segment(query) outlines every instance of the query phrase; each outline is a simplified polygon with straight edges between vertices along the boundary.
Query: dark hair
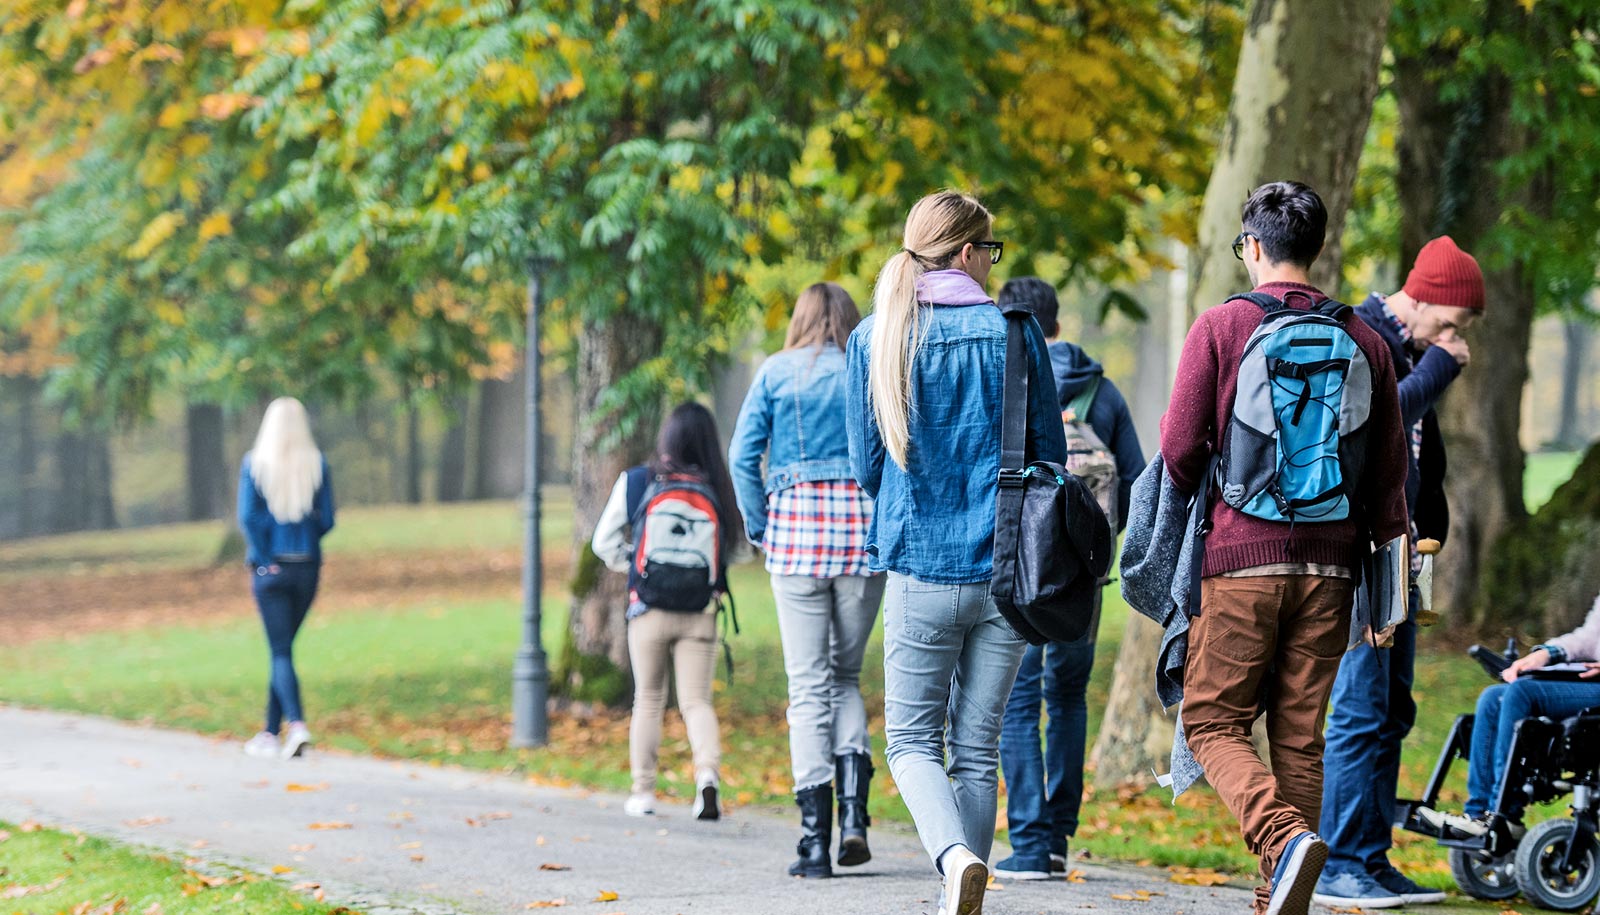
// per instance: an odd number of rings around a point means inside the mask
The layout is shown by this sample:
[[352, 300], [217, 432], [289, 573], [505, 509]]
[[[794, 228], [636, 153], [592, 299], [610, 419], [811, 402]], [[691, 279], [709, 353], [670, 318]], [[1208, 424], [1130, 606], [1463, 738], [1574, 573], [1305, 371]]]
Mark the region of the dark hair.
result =
[[744, 535], [744, 524], [738, 508], [730, 475], [726, 465], [714, 417], [708, 409], [697, 403], [689, 402], [677, 406], [664, 420], [658, 435], [655, 457], [649, 465], [655, 473], [689, 473], [702, 477], [716, 495], [724, 558], [734, 549]]
[[1258, 239], [1268, 259], [1274, 263], [1288, 263], [1308, 268], [1321, 252], [1326, 236], [1327, 213], [1320, 196], [1309, 185], [1292, 181], [1279, 181], [1262, 185], [1253, 191], [1241, 209], [1241, 222], [1244, 230]]
[[798, 349], [822, 346], [831, 342], [843, 351], [851, 333], [860, 320], [859, 310], [853, 299], [843, 287], [835, 283], [821, 282], [807, 287], [799, 296], [796, 302], [783, 349]]
[[1047, 282], [1035, 276], [1011, 278], [1002, 286], [997, 299], [998, 305], [1021, 305], [1033, 314], [1047, 338], [1053, 337], [1059, 332], [1059, 302], [1055, 288]]

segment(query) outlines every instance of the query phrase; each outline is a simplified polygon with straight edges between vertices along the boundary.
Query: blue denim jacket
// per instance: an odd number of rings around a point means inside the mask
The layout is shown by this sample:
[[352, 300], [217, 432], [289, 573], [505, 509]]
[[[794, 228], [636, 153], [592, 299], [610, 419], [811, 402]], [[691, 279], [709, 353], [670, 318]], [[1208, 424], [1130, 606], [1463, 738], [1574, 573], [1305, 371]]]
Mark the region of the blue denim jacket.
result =
[[[902, 468], [888, 458], [869, 399], [868, 366], [873, 317], [865, 318], [852, 335], [847, 346], [848, 381], [846, 418], [851, 467], [857, 481], [876, 501], [868, 547], [873, 571], [892, 571], [931, 583], [958, 584], [981, 582], [991, 578], [1006, 344], [1006, 320], [992, 302], [965, 306], [929, 305], [924, 313], [926, 333], [914, 363], [908, 468]], [[1045, 339], [1036, 322], [1029, 320], [1027, 340], [1030, 365], [1028, 459], [1064, 462], [1066, 446]]]
[[265, 499], [253, 482], [248, 453], [241, 464], [238, 494], [238, 519], [247, 544], [247, 561], [254, 567], [269, 565], [275, 561], [321, 561], [320, 539], [334, 527], [334, 505], [330, 470], [324, 458], [322, 469], [322, 482], [314, 498], [312, 510], [300, 521], [289, 524], [279, 522], [272, 514]]
[[[829, 342], [821, 347], [777, 352], [764, 361], [748, 392], [735, 425], [729, 452], [729, 465], [749, 541], [760, 546], [767, 522], [766, 496], [803, 482], [851, 479], [845, 423], [845, 355], [837, 346]], [[765, 481], [760, 463], [766, 454]]]

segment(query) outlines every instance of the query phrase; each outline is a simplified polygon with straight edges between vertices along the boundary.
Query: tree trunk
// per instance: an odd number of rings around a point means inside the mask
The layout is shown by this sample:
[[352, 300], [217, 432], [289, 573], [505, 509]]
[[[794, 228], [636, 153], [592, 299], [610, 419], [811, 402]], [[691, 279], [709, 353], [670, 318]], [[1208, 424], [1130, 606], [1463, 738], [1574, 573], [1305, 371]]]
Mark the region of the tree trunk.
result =
[[1580, 420], [1585, 367], [1591, 332], [1588, 323], [1581, 319], [1569, 319], [1564, 322], [1564, 349], [1561, 382], [1559, 422], [1555, 437], [1556, 444], [1563, 449], [1574, 449], [1582, 446], [1585, 439], [1580, 426]]
[[205, 403], [189, 403], [186, 412], [186, 456], [188, 520], [222, 519], [228, 513], [231, 467], [226, 458], [224, 438], [224, 415], [220, 405]]
[[108, 529], [115, 526], [115, 519], [108, 437], [97, 429], [62, 431], [56, 442], [57, 495], [54, 529], [58, 532]]
[[480, 404], [477, 435], [477, 468], [473, 497], [478, 499], [513, 498], [521, 494], [524, 482], [523, 454], [526, 422], [524, 370], [520, 369], [506, 380], [485, 379], [480, 384]]
[[408, 395], [406, 403], [406, 501], [413, 505], [422, 503], [422, 470], [423, 460], [421, 438], [421, 412], [413, 400]]
[[605, 319], [585, 321], [579, 335], [577, 384], [579, 424], [575, 440], [573, 478], [575, 571], [567, 642], [560, 655], [554, 681], [569, 695], [609, 702], [625, 699], [627, 660], [625, 613], [627, 599], [625, 576], [607, 571], [588, 545], [600, 514], [621, 472], [649, 457], [659, 421], [659, 405], [637, 405], [633, 417], [623, 420], [605, 397], [610, 388], [661, 347], [662, 331], [654, 322], [623, 310]]
[[1130, 612], [1116, 660], [1110, 694], [1097, 738], [1090, 759], [1096, 789], [1111, 787], [1130, 782], [1147, 782], [1152, 771], [1166, 771], [1175, 722], [1165, 715], [1155, 694], [1153, 679], [1163, 633], [1158, 624], [1135, 612]]
[[1312, 282], [1330, 294], [1338, 294], [1342, 253], [1341, 236], [1378, 84], [1378, 67], [1386, 36], [1391, 0], [1255, 0], [1250, 7], [1226, 128], [1204, 200], [1189, 299], [1190, 314], [1223, 301], [1229, 294], [1247, 290], [1248, 278], [1228, 246], [1240, 229], [1239, 208], [1252, 189], [1269, 181], [1290, 179], [1305, 182], [1317, 190], [1328, 211], [1326, 247], [1312, 269]]
[[449, 400], [445, 413], [444, 439], [439, 443], [439, 477], [434, 486], [434, 497], [441, 502], [459, 502], [467, 497], [467, 411], [470, 406], [470, 401], [466, 394], [459, 394]]
[[[1439, 560], [1434, 601], [1460, 626], [1484, 623], [1490, 605], [1479, 600], [1482, 574], [1499, 538], [1526, 518], [1522, 488], [1524, 456], [1520, 440], [1521, 398], [1528, 375], [1528, 351], [1535, 309], [1534, 276], [1520, 261], [1497, 264], [1490, 259], [1484, 265], [1487, 307], [1484, 316], [1466, 334], [1474, 359], [1437, 408], [1451, 462], [1445, 486], [1452, 513], [1448, 543]], [[1448, 96], [1432, 76], [1446, 71], [1454, 52], [1442, 47], [1396, 57], [1395, 90], [1401, 117], [1399, 147], [1403, 265], [1410, 265], [1424, 242], [1448, 233], [1465, 250], [1479, 253], [1504, 213], [1519, 209], [1535, 220], [1547, 220], [1553, 208], [1554, 184], [1547, 172], [1535, 174], [1512, 186], [1498, 165], [1528, 147], [1531, 132], [1512, 119], [1510, 81], [1505, 73], [1489, 73], [1468, 92]], [[1512, 41], [1527, 39], [1533, 17], [1523, 16], [1516, 0], [1490, 0], [1483, 12], [1483, 34], [1502, 34]], [[1519, 612], [1503, 605], [1495, 613]]]
[[17, 409], [16, 475], [18, 486], [18, 506], [17, 519], [19, 536], [26, 537], [42, 532], [43, 513], [38, 509], [42, 494], [38, 491], [36, 478], [39, 458], [37, 413], [36, 408], [40, 384], [32, 377], [20, 377], [13, 380]]

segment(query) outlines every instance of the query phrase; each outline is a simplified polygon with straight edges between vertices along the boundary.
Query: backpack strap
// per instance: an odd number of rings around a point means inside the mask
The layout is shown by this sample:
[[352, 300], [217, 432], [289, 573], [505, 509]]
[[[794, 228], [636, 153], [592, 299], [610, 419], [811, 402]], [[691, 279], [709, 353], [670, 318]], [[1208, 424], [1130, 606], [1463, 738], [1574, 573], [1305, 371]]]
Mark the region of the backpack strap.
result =
[[1269, 294], [1254, 292], [1246, 292], [1232, 295], [1223, 302], [1225, 304], [1234, 300], [1243, 300], [1251, 302], [1261, 308], [1265, 313], [1270, 314], [1288, 307], [1285, 302]]
[[1334, 320], [1342, 321], [1353, 312], [1353, 307], [1331, 298], [1327, 298], [1317, 304], [1314, 310], [1319, 314]]
[[650, 468], [645, 464], [626, 470], [626, 510], [631, 525], [636, 525], [640, 511], [643, 509], [643, 500], [651, 478]]
[[1083, 391], [1067, 404], [1067, 409], [1073, 413], [1075, 419], [1088, 424], [1090, 412], [1103, 380], [1103, 376], [1096, 376]]

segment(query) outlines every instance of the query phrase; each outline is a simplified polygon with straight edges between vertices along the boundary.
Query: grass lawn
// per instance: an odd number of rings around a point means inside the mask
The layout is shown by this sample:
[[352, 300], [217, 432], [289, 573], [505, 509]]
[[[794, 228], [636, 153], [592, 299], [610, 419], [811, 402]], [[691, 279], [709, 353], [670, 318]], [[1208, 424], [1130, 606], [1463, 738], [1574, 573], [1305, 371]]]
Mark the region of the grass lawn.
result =
[[[0, 822], [0, 894], [8, 911], [75, 913], [82, 915], [115, 915], [121, 913], [152, 915], [209, 915], [221, 911], [243, 915], [330, 915], [350, 910], [326, 905], [275, 881], [244, 872], [207, 867], [196, 871], [197, 862], [178, 860], [165, 855], [145, 853], [122, 845], [82, 835], [42, 829], [37, 823], [12, 824]], [[313, 885], [302, 888], [317, 893]]]
[[[552, 720], [552, 746], [533, 752], [507, 748], [511, 659], [520, 634], [516, 599], [441, 599], [335, 612], [341, 596], [325, 593], [296, 649], [312, 729], [325, 746], [526, 774], [544, 781], [623, 791], [627, 786], [627, 717], [608, 710]], [[253, 618], [108, 632], [0, 648], [0, 702], [103, 714], [243, 738], [257, 727], [266, 682], [264, 641]], [[732, 573], [744, 632], [733, 639], [736, 667], [731, 681], [719, 663], [717, 704], [723, 730], [726, 797], [734, 805], [790, 806], [783, 666], [770, 590], [760, 567], [747, 564]], [[1075, 848], [1106, 858], [1249, 873], [1254, 869], [1225, 810], [1209, 790], [1196, 789], [1174, 806], [1165, 789], [1098, 791], [1087, 801]], [[467, 547], [505, 549], [518, 543], [516, 513], [504, 502], [409, 510], [396, 507], [345, 512], [331, 550], [374, 553]], [[1425, 633], [1417, 668], [1420, 720], [1406, 747], [1401, 796], [1419, 794], [1455, 715], [1469, 710], [1486, 681], [1478, 667], [1453, 648], [1436, 647]], [[0, 570], [40, 572], [58, 568], [61, 554], [159, 555], [167, 563], [182, 555], [190, 525], [171, 528], [36, 541], [0, 548]], [[882, 634], [872, 642], [863, 674], [880, 760], [872, 813], [885, 821], [908, 821], [882, 760]], [[1089, 690], [1091, 739], [1104, 706], [1127, 608], [1109, 591], [1096, 668]], [[682, 722], [669, 710], [663, 756], [663, 794], [685, 798], [693, 793], [688, 748]], [[1396, 860], [1425, 883], [1452, 889], [1444, 856], [1432, 842], [1401, 834]], [[545, 596], [545, 645], [552, 650], [562, 642], [566, 605], [561, 582], [551, 582]], [[550, 499], [548, 542], [565, 548], [567, 514]], [[1530, 461], [1530, 497], [1537, 477], [1555, 480], [1562, 466], [1542, 455]], [[1460, 804], [1465, 772], [1459, 770], [1445, 803]]]

